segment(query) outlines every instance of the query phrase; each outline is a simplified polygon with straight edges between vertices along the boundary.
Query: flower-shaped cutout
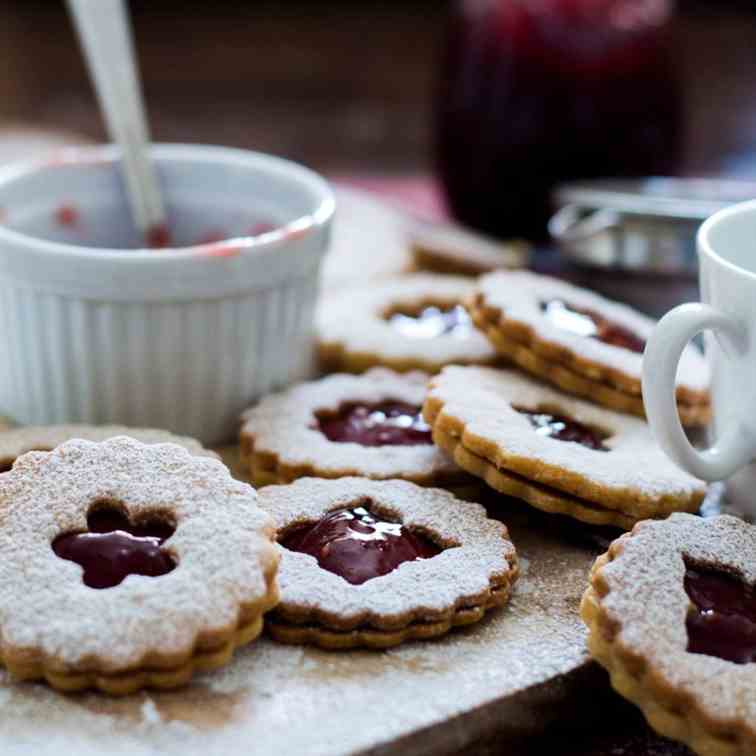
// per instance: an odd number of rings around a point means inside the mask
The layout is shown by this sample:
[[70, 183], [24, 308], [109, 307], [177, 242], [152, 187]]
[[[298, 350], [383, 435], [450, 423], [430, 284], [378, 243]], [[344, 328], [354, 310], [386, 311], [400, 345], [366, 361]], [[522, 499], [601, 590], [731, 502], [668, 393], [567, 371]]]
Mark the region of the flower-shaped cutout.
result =
[[337, 443], [356, 443], [362, 446], [409, 446], [433, 443], [429, 426], [423, 420], [420, 405], [414, 405], [407, 402], [390, 399], [376, 403], [344, 402], [335, 410], [321, 410], [317, 412], [317, 427], [329, 441]]
[[440, 552], [441, 548], [424, 535], [405, 528], [402, 523], [376, 513], [367, 499], [327, 513], [316, 522], [302, 525], [286, 533], [279, 541], [285, 548], [314, 556], [322, 568], [341, 576], [349, 583], [358, 585], [391, 572], [407, 561], [431, 558]]
[[715, 565], [694, 563], [687, 559], [684, 588], [692, 604], [686, 620], [689, 652], [714, 656], [740, 664], [756, 662], [756, 593], [753, 586], [745, 582], [742, 578]]
[[423, 304], [417, 312], [410, 311], [405, 307], [389, 311], [385, 318], [400, 334], [411, 339], [431, 339], [450, 335], [459, 338], [467, 337], [474, 328], [469, 315], [463, 306], [457, 303], [428, 302]]
[[57, 536], [50, 546], [58, 557], [78, 563], [83, 568], [82, 579], [85, 585], [98, 589], [110, 588], [120, 584], [129, 574], [157, 577], [171, 572], [176, 566], [175, 559], [161, 546], [176, 530], [167, 518], [148, 514], [140, 523], [132, 523], [123, 509], [111, 505], [99, 506], [91, 507], [87, 519], [87, 531], [66, 533]]
[[603, 442], [610, 434], [597, 428], [589, 426], [567, 416], [559, 409], [540, 407], [536, 409], [527, 409], [513, 405], [513, 409], [527, 417], [537, 434], [541, 436], [561, 441], [578, 443], [585, 447], [599, 451], [609, 451]]
[[[250, 485], [234, 480], [219, 459], [193, 455], [175, 444], [144, 444], [125, 436], [96, 443], [75, 438], [48, 452], [32, 451], [17, 458], [11, 471], [0, 475], [0, 663], [17, 679], [44, 679], [63, 691], [94, 687], [113, 694], [125, 694], [146, 686], [164, 688], [185, 684], [195, 672], [227, 664], [236, 648], [253, 640], [262, 630], [262, 615], [277, 602], [276, 572], [278, 559], [272, 520], [257, 506], [256, 494]], [[82, 543], [108, 541], [107, 556], [117, 556], [102, 575], [79, 550]], [[132, 570], [131, 560], [144, 558], [135, 554], [133, 535], [148, 547], [151, 568]], [[116, 585], [106, 590], [92, 590], [87, 581]], [[158, 571], [172, 566], [157, 578], [139, 572], [155, 572], [153, 560], [158, 560]]]

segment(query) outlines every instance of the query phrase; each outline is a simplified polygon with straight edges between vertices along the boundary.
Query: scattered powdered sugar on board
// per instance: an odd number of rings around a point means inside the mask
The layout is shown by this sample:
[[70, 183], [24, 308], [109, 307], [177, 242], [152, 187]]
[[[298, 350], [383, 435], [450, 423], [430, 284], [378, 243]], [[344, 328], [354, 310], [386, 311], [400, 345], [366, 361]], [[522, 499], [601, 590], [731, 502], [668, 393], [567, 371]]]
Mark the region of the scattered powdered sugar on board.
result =
[[146, 697], [141, 707], [142, 719], [145, 724], [161, 724], [163, 721], [153, 699], [149, 697]]
[[519, 573], [521, 579], [527, 576], [530, 565], [530, 560], [524, 557], [519, 557]]

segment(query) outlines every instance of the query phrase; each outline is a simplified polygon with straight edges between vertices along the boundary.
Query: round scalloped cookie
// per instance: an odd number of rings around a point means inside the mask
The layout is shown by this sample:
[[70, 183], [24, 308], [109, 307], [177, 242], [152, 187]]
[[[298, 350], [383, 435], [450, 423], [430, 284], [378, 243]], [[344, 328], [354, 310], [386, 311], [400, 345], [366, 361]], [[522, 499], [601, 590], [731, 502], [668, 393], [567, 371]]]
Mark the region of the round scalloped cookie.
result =
[[[585, 396], [619, 410], [643, 414], [641, 391], [642, 354], [645, 343], [655, 325], [655, 321], [630, 307], [607, 299], [598, 294], [557, 279], [525, 271], [495, 272], [481, 277], [468, 303], [474, 321], [502, 354], [522, 368], [570, 392]], [[709, 412], [709, 369], [700, 351], [689, 344], [680, 361], [677, 395], [683, 418], [693, 424], [707, 421]]]
[[475, 329], [461, 303], [473, 292], [474, 283], [468, 278], [420, 273], [373, 282], [325, 297], [320, 305], [317, 321], [320, 359], [324, 369], [330, 372], [362, 372], [372, 367], [383, 366], [402, 372], [416, 369], [434, 373], [447, 364], [485, 364], [496, 362], [496, 353], [484, 336]]
[[[611, 544], [607, 553], [596, 559], [580, 611], [589, 631], [588, 648], [595, 659], [609, 671], [612, 685], [620, 694], [640, 707], [652, 727], [664, 736], [684, 742], [697, 753], [724, 756], [748, 756], [756, 752], [756, 665], [723, 657], [737, 655], [735, 643], [744, 643], [756, 653], [756, 617], [753, 606], [753, 587], [756, 583], [756, 527], [727, 515], [709, 519], [678, 513], [663, 521], [645, 521]], [[724, 637], [717, 638], [717, 622], [725, 622]], [[722, 592], [717, 593], [718, 581], [724, 581]], [[695, 653], [690, 650], [691, 642], [697, 643]], [[726, 602], [721, 611], [717, 601]]]
[[[279, 574], [281, 602], [265, 624], [274, 638], [282, 642], [315, 644], [325, 648], [341, 649], [362, 646], [384, 648], [409, 640], [436, 637], [449, 631], [452, 627], [480, 620], [489, 609], [506, 604], [518, 573], [516, 553], [503, 524], [488, 517], [482, 505], [457, 499], [447, 491], [420, 487], [404, 481], [374, 481], [362, 478], [343, 478], [336, 480], [305, 478], [287, 486], [271, 486], [259, 491], [260, 505], [274, 517], [281, 542], [286, 543], [289, 535], [319, 524], [331, 513], [344, 513], [362, 507], [372, 519], [387, 521], [427, 540], [440, 552], [428, 558], [407, 559], [391, 570], [354, 585], [345, 578], [349, 564], [338, 560], [339, 575], [332, 561], [326, 570], [314, 555], [282, 546]], [[366, 557], [364, 548], [340, 558], [359, 561], [351, 567], [366, 570], [359, 560]], [[362, 539], [377, 537], [372, 528], [360, 525], [355, 537]], [[384, 542], [382, 555], [396, 546]]]
[[[665, 516], [673, 511], [697, 511], [706, 491], [705, 484], [677, 468], [658, 447], [645, 421], [579, 400], [512, 371], [486, 368], [449, 366], [431, 380], [423, 412], [425, 418], [432, 427], [434, 441], [462, 467], [501, 492], [521, 498], [537, 508], [569, 515], [586, 522], [628, 527], [641, 518]], [[565, 419], [588, 431], [600, 441], [601, 449], [553, 436], [553, 428], [538, 426], [539, 415]]]
[[[186, 683], [194, 672], [227, 664], [235, 648], [254, 639], [262, 629], [262, 615], [278, 601], [275, 579], [277, 561], [272, 520], [257, 506], [256, 493], [250, 486], [233, 480], [222, 462], [192, 454], [175, 444], [143, 444], [125, 436], [98, 443], [78, 439], [66, 442], [51, 452], [32, 451], [18, 458], [11, 471], [0, 476], [0, 507], [4, 513], [0, 527], [0, 661], [16, 679], [44, 679], [62, 691], [93, 687], [118, 696], [146, 687], [173, 687]], [[160, 541], [160, 552], [174, 564], [167, 572], [133, 574], [130, 562], [120, 582], [99, 590], [89, 586], [87, 563], [59, 556], [54, 546], [60, 537], [87, 534], [85, 549], [96, 548], [102, 536], [124, 538], [124, 533], [90, 529], [92, 513], [112, 510], [136, 528], [157, 520], [173, 534]], [[128, 549], [141, 549], [143, 538], [128, 542]]]
[[167, 431], [156, 429], [148, 429], [114, 425], [104, 425], [68, 424], [66, 425], [34, 426], [24, 426], [0, 431], [0, 470], [9, 470], [19, 456], [30, 451], [50, 451], [64, 442], [76, 438], [97, 442], [118, 436], [127, 436], [146, 444], [171, 443], [179, 445], [194, 455], [217, 457], [216, 453], [203, 447], [198, 441], [192, 438], [174, 435]]
[[[456, 486], [470, 484], [472, 480], [443, 452], [433, 445], [428, 427], [419, 415], [425, 397], [428, 375], [417, 372], [399, 374], [383, 368], [375, 368], [361, 375], [335, 374], [316, 381], [299, 384], [284, 392], [268, 396], [244, 414], [240, 436], [242, 461], [248, 468], [256, 486], [287, 483], [304, 476], [331, 478], [357, 476], [379, 479], [400, 478], [423, 485]], [[331, 440], [324, 433], [319, 421], [333, 421], [344, 407], [366, 408], [367, 415], [361, 425], [348, 427], [355, 439], [361, 432], [369, 434], [371, 445]], [[406, 412], [415, 413], [394, 419], [386, 418], [389, 437], [387, 443], [373, 443], [379, 421], [370, 410], [388, 402], [399, 402], [406, 406]], [[414, 436], [421, 439], [419, 443], [403, 443], [394, 437], [409, 421], [418, 426]]]

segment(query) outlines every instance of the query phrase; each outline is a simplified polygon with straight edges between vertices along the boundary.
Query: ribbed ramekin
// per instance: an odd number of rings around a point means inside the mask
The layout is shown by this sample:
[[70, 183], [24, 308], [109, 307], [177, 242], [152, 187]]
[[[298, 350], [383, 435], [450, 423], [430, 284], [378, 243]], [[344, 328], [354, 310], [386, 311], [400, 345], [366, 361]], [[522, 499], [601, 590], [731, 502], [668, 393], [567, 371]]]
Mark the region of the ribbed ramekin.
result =
[[273, 230], [216, 243], [158, 250], [87, 247], [71, 243], [71, 229], [60, 230], [67, 242], [60, 241], [49, 219], [60, 216], [61, 207], [80, 207], [81, 224], [102, 222], [109, 212], [97, 208], [126, 206], [112, 148], [89, 148], [66, 151], [53, 158], [0, 169], [0, 328], [5, 335], [5, 354], [0, 363], [0, 411], [23, 424], [42, 424], [67, 422], [114, 423], [160, 427], [210, 443], [221, 442], [234, 436], [240, 412], [261, 395], [311, 375], [313, 367], [313, 318], [320, 264], [326, 249], [335, 202], [326, 181], [304, 167], [270, 156], [227, 148], [185, 145], [160, 145], [152, 150], [172, 216], [183, 217], [184, 225], [194, 223], [199, 215], [208, 230], [218, 221], [232, 224], [256, 207], [273, 220]]

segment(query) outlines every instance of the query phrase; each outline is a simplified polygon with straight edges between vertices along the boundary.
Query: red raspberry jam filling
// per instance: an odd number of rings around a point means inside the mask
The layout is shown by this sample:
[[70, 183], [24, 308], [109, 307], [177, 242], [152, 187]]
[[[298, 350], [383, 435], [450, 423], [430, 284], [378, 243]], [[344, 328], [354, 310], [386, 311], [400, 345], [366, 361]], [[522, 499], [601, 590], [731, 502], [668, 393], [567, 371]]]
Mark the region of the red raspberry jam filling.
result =
[[428, 339], [442, 336], [465, 337], [472, 331], [472, 323], [470, 317], [465, 308], [460, 305], [454, 305], [450, 307], [427, 306], [418, 313], [414, 314], [398, 311], [393, 312], [388, 318], [389, 323], [404, 336], [417, 339]]
[[173, 242], [173, 237], [169, 228], [164, 224], [157, 224], [148, 229], [146, 236], [146, 243], [149, 248], [158, 249], [168, 248]]
[[115, 509], [94, 509], [87, 517], [88, 532], [62, 534], [52, 542], [52, 549], [57, 556], [77, 563], [83, 567], [83, 581], [88, 587], [100, 589], [117, 586], [129, 575], [134, 574], [155, 577], [171, 572], [176, 565], [172, 558], [161, 549], [161, 545], [173, 534], [175, 528], [163, 520], [153, 520], [133, 525], [124, 513]]
[[686, 623], [688, 635], [688, 652], [709, 655], [740, 664], [756, 662], [756, 595], [753, 589], [737, 577], [717, 569], [688, 565], [684, 582], [685, 590], [694, 606], [689, 611]]
[[637, 353], [643, 353], [646, 342], [627, 328], [611, 321], [598, 313], [590, 310], [572, 306], [559, 299], [553, 299], [541, 304], [542, 309], [546, 316], [556, 327], [584, 336], [596, 339], [605, 343], [627, 349]]
[[79, 212], [75, 206], [68, 204], [63, 204], [56, 209], [55, 216], [58, 225], [74, 228], [79, 225], [80, 217]]
[[540, 412], [536, 412], [513, 406], [513, 409], [527, 417], [538, 435], [546, 436], [557, 440], [575, 442], [594, 450], [603, 451], [610, 451], [603, 443], [605, 435], [583, 424], [562, 415]]
[[318, 418], [317, 428], [331, 441], [341, 443], [357, 443], [364, 446], [409, 445], [432, 445], [431, 428], [423, 421], [420, 406], [398, 401], [386, 401], [374, 404], [364, 404], [349, 402], [342, 405], [336, 414], [324, 414]]
[[320, 567], [342, 577], [351, 584], [358, 585], [372, 579], [391, 572], [404, 562], [430, 558], [440, 553], [441, 549], [424, 536], [410, 531], [400, 523], [385, 520], [375, 515], [365, 506], [334, 510], [317, 522], [296, 528], [285, 536], [281, 543], [287, 549], [308, 554], [316, 558]]

